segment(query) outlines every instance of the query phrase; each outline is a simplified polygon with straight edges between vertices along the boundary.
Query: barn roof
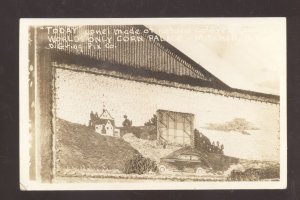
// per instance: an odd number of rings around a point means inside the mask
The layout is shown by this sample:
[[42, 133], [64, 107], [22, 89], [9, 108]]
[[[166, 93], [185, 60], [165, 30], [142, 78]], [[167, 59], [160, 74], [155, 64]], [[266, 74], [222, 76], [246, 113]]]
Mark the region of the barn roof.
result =
[[[143, 31], [137, 36], [140, 37], [140, 41], [118, 41], [123, 37], [127, 37], [126, 33], [117, 35], [113, 34], [113, 30], [126, 30], [131, 29], [136, 30], [144, 30], [149, 29], [142, 25], [112, 25], [110, 26], [85, 26], [81, 27], [80, 31], [70, 39], [71, 41], [75, 37], [81, 37], [86, 31], [108, 29], [110, 30], [110, 34], [104, 37], [111, 37], [111, 44], [117, 47], [113, 49], [96, 49], [96, 46], [89, 49], [87, 42], [82, 42], [83, 51], [79, 51], [71, 47], [59, 49], [59, 45], [55, 49], [59, 51], [58, 57], [61, 57], [64, 61], [68, 60], [69, 63], [78, 64], [88, 67], [105, 68], [108, 70], [119, 71], [126, 73], [167, 80], [178, 81], [178, 82], [211, 87], [230, 88], [226, 84], [210, 73], [200, 65], [191, 59], [169, 43], [163, 40], [163, 41], [151, 40], [150, 37], [161, 38], [153, 32], [144, 33]], [[129, 34], [129, 37], [137, 35]], [[62, 54], [64, 51], [67, 55]]]
[[[111, 44], [116, 48], [108, 49], [109, 48], [96, 49], [96, 46], [90, 49], [89, 48], [86, 41], [81, 43], [82, 47], [81, 51], [74, 49], [71, 44], [66, 48], [59, 49], [55, 47], [53, 55], [58, 65], [64, 64], [74, 66], [80, 66], [81, 70], [92, 72], [96, 69], [101, 73], [133, 80], [162, 84], [176, 87], [180, 84], [189, 89], [194, 87], [209, 88], [216, 90], [221, 90], [226, 92], [225, 96], [240, 96], [243, 98], [250, 98], [254, 97], [264, 101], [275, 103], [279, 102], [279, 96], [243, 90], [232, 88], [220, 80], [199, 64], [194, 61], [171, 44], [164, 40], [154, 41], [150, 39], [150, 36], [160, 38], [157, 34], [151, 31], [147, 33], [141, 31], [139, 35], [140, 41], [136, 40], [132, 41], [119, 41], [118, 35], [120, 38], [127, 36], [136, 36], [132, 34], [127, 35], [124, 33], [117, 35], [113, 34], [114, 30], [142, 30], [149, 29], [142, 25], [112, 25], [106, 26], [99, 25], [95, 26], [80, 26], [76, 35], [67, 35], [71, 41], [76, 37], [78, 38], [83, 36], [91, 30], [98, 31], [105, 29], [110, 30], [106, 36], [111, 38]], [[45, 36], [46, 30], [38, 30], [43, 31]], [[59, 27], [66, 27], [64, 26], [56, 26]]]

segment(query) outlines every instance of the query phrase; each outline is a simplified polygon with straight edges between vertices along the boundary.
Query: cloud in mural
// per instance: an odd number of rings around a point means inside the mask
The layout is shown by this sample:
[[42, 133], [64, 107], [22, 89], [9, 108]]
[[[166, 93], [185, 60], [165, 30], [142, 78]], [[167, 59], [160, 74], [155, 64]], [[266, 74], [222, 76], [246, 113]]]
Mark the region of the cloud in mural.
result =
[[259, 129], [245, 119], [243, 118], [234, 118], [233, 120], [223, 123], [209, 123], [208, 122], [207, 127], [204, 127], [205, 129], [221, 131], [230, 132], [232, 131], [239, 132], [246, 135], [250, 135], [250, 133], [246, 131], [253, 130], [259, 130]]

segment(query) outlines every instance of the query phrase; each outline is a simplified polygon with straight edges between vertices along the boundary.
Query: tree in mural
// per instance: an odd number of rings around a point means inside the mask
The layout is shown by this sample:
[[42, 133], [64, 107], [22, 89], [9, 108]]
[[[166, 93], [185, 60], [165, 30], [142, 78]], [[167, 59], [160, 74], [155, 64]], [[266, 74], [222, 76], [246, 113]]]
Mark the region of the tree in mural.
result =
[[196, 129], [194, 130], [195, 148], [197, 149], [204, 152], [215, 153], [223, 154], [224, 146], [224, 145], [219, 143], [219, 141], [216, 142], [218, 144], [214, 144], [216, 143], [214, 142], [211, 142], [209, 138], [207, 137], [202, 133], [198, 130]]
[[127, 129], [131, 128], [132, 124], [132, 121], [128, 119], [127, 115], [124, 115], [124, 120], [122, 124], [125, 129]]
[[156, 127], [157, 125], [157, 116], [154, 114], [152, 118], [148, 121], [143, 124], [146, 126], [151, 126], [151, 125]]

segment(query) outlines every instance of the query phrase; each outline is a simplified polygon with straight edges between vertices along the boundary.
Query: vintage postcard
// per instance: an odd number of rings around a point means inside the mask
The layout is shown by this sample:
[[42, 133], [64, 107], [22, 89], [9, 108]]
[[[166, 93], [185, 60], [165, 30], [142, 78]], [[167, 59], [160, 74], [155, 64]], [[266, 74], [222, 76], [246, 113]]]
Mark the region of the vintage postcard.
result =
[[286, 84], [286, 18], [172, 18], [138, 19], [20, 19], [20, 190], [165, 190], [188, 189], [282, 189], [286, 187], [287, 175]]

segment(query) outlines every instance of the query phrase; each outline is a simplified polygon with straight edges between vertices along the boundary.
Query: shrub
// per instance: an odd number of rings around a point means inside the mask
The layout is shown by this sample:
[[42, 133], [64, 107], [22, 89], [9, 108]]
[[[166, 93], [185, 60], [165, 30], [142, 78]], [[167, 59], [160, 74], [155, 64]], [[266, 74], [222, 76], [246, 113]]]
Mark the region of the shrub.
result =
[[136, 174], [143, 174], [151, 171], [156, 172], [158, 171], [158, 168], [156, 162], [151, 160], [150, 158], [146, 158], [141, 155], [135, 155], [132, 159], [128, 160], [125, 164], [124, 171], [124, 173], [129, 174], [135, 173]]
[[265, 179], [272, 179], [279, 178], [279, 167], [277, 166], [270, 166], [268, 167], [259, 169], [255, 168], [249, 168], [244, 171], [245, 172], [234, 170], [232, 171], [228, 179], [230, 180], [237, 181], [257, 181]]

